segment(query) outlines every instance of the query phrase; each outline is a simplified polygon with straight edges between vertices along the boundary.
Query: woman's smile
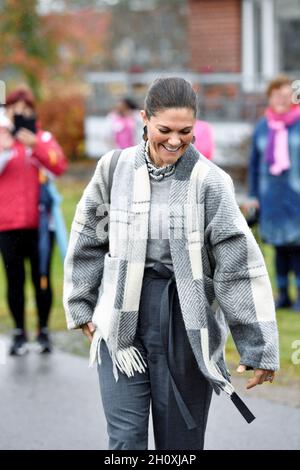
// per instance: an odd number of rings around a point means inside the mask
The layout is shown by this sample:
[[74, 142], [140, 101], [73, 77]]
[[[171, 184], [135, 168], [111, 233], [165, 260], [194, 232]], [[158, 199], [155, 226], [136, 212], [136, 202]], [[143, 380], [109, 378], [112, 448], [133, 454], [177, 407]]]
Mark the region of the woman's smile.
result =
[[195, 122], [195, 115], [192, 109], [188, 108], [172, 108], [159, 111], [148, 120], [145, 111], [142, 111], [142, 117], [147, 128], [147, 133], [149, 144], [150, 157], [156, 166], [163, 167], [175, 163], [184, 153], [192, 141], [193, 137], [193, 129]]
[[183, 145], [178, 146], [175, 148], [173, 148], [163, 144], [161, 144], [162, 146], [167, 152], [172, 153], [176, 153], [182, 146]]

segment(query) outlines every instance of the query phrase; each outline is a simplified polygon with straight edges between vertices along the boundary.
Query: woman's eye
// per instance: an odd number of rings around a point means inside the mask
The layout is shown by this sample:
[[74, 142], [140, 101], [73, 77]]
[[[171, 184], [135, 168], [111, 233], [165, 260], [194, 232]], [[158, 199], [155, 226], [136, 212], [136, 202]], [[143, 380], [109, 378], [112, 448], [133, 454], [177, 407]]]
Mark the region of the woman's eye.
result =
[[[164, 134], [167, 134], [171, 131], [167, 130], [159, 129], [160, 132]], [[188, 130], [186, 131], [180, 131], [180, 133], [186, 135], [190, 133], [191, 131], [192, 130]]]

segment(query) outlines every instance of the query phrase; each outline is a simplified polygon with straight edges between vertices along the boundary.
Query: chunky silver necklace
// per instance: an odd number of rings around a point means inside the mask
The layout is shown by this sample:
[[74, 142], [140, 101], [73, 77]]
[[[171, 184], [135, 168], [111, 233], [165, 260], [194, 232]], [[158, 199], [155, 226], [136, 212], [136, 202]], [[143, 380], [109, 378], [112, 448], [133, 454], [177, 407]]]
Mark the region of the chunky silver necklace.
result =
[[170, 164], [164, 167], [159, 167], [154, 164], [151, 159], [149, 155], [149, 143], [148, 140], [145, 144], [144, 150], [145, 158], [149, 174], [152, 179], [159, 181], [170, 176], [175, 172], [176, 164]]

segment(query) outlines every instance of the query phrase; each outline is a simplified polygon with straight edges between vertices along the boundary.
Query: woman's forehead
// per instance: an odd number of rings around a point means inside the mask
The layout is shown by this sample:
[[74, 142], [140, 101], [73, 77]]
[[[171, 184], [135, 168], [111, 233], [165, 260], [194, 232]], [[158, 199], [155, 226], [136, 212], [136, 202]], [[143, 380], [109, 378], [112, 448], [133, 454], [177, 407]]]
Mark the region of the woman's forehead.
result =
[[279, 88], [273, 90], [271, 94], [272, 97], [281, 96], [290, 96], [292, 92], [292, 87], [289, 85], [284, 85]]
[[189, 108], [170, 108], [157, 111], [155, 115], [150, 118], [153, 120], [153, 123], [168, 127], [172, 126], [173, 127], [185, 127], [192, 126], [195, 120], [194, 111]]

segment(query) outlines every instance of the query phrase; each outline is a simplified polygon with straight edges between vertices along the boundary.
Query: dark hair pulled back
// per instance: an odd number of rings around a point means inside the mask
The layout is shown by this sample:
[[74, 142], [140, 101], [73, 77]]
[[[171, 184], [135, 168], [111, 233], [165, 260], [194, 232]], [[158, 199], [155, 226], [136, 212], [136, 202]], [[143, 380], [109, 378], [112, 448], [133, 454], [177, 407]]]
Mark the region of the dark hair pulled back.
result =
[[171, 108], [187, 108], [193, 110], [195, 117], [197, 113], [197, 99], [196, 94], [189, 82], [182, 78], [178, 77], [169, 77], [167, 78], [159, 78], [153, 81], [149, 89], [144, 102], [144, 109], [148, 118], [149, 119], [159, 111]]

